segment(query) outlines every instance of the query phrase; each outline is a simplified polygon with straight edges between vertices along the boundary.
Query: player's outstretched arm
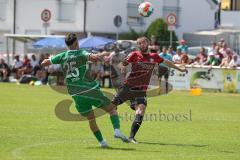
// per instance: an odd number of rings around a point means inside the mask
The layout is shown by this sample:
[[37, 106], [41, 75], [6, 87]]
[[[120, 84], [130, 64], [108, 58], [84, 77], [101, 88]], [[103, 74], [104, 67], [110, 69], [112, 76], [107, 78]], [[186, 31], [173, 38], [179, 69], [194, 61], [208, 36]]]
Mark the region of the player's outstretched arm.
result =
[[50, 59], [44, 59], [42, 63], [41, 64], [42, 68], [43, 67], [51, 65], [51, 63]]
[[186, 68], [182, 69], [183, 68], [180, 68], [173, 63], [173, 62], [166, 60], [164, 60], [163, 63], [164, 63], [169, 67], [179, 70], [181, 72], [187, 72]]
[[95, 61], [104, 60], [102, 59], [106, 56], [109, 56], [110, 52], [104, 52], [106, 51], [96, 54], [90, 54], [89, 57], [89, 61]]

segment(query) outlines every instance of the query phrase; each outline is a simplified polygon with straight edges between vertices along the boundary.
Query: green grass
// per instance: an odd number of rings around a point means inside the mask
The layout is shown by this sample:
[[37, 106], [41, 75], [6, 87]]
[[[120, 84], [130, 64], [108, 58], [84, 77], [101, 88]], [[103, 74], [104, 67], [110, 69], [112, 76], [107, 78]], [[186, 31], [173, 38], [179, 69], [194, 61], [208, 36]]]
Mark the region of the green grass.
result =
[[[125, 144], [120, 141], [113, 138], [113, 132], [109, 118], [107, 115], [101, 117], [97, 119], [98, 123], [105, 138], [111, 146], [111, 149], [100, 149], [96, 140], [89, 130], [87, 122], [67, 122], [59, 120], [54, 113], [54, 107], [61, 100], [70, 98], [69, 96], [57, 93], [52, 90], [47, 86], [34, 86], [10, 84], [6, 84], [0, 83], [0, 160], [22, 159], [31, 160], [43, 160], [47, 159], [52, 160], [91, 160], [95, 159], [130, 160], [162, 159], [167, 160], [177, 159], [184, 160], [218, 160], [222, 159], [231, 160], [240, 160], [240, 95], [235, 94], [213, 93], [205, 93], [198, 97], [190, 96], [188, 92], [172, 92], [168, 95], [149, 98], [147, 112], [150, 118], [150, 114], [159, 116], [159, 109], [161, 113], [177, 115], [179, 114], [189, 116], [178, 121], [174, 120], [168, 121], [165, 119], [150, 121], [145, 121], [140, 129], [136, 138], [141, 143], [137, 144]], [[121, 126], [123, 132], [128, 134], [131, 126], [131, 121], [125, 117], [125, 113], [132, 114], [135, 113], [125, 104], [119, 107], [119, 111], [122, 119]], [[191, 109], [191, 121], [188, 113]]]

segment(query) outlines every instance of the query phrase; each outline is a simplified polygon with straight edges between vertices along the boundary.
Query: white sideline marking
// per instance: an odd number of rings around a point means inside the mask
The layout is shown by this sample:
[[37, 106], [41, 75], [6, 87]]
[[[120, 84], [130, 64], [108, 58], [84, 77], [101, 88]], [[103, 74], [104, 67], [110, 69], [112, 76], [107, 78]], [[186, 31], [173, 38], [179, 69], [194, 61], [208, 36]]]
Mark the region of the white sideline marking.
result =
[[74, 143], [78, 142], [85, 143], [89, 143], [89, 141], [95, 141], [91, 139], [87, 139], [89, 140], [77, 140], [71, 141], [73, 140], [56, 141], [51, 142], [39, 143], [27, 145], [24, 145], [20, 147], [13, 150], [12, 149], [11, 155], [16, 159], [24, 159], [24, 156], [23, 158], [22, 154], [24, 151], [25, 150], [36, 147], [43, 146], [48, 146], [58, 144], [60, 144], [74, 142]]

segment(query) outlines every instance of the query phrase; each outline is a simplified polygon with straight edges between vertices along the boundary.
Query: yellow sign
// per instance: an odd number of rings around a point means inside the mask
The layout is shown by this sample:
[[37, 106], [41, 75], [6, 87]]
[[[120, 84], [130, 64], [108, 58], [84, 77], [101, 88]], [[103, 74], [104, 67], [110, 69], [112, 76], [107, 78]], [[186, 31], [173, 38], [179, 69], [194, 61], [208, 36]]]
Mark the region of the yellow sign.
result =
[[223, 91], [224, 89], [224, 92], [234, 93], [237, 92], [237, 71], [235, 70], [223, 70], [224, 86]]

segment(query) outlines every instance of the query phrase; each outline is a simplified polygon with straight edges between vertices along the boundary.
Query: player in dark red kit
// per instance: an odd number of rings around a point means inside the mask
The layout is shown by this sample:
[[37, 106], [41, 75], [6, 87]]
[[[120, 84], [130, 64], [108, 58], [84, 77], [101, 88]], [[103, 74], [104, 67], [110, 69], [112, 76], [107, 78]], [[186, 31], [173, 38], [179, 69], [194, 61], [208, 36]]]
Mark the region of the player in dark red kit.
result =
[[138, 142], [134, 138], [143, 120], [143, 118], [147, 104], [146, 97], [146, 93], [151, 77], [154, 67], [160, 63], [164, 63], [168, 66], [172, 68], [174, 68], [182, 72], [186, 72], [186, 69], [181, 69], [171, 62], [162, 58], [156, 53], [149, 53], [148, 48], [149, 44], [149, 40], [145, 37], [141, 37], [137, 39], [137, 43], [139, 50], [140, 51], [135, 51], [131, 53], [130, 54], [122, 63], [123, 66], [127, 66], [130, 62], [132, 66], [129, 76], [125, 79], [124, 85], [120, 87], [113, 99], [112, 102], [116, 106], [121, 104], [128, 100], [132, 101], [131, 102], [131, 108], [135, 110], [136, 116], [135, 114], [135, 119], [132, 124], [129, 140], [129, 141], [133, 143], [137, 143]]

